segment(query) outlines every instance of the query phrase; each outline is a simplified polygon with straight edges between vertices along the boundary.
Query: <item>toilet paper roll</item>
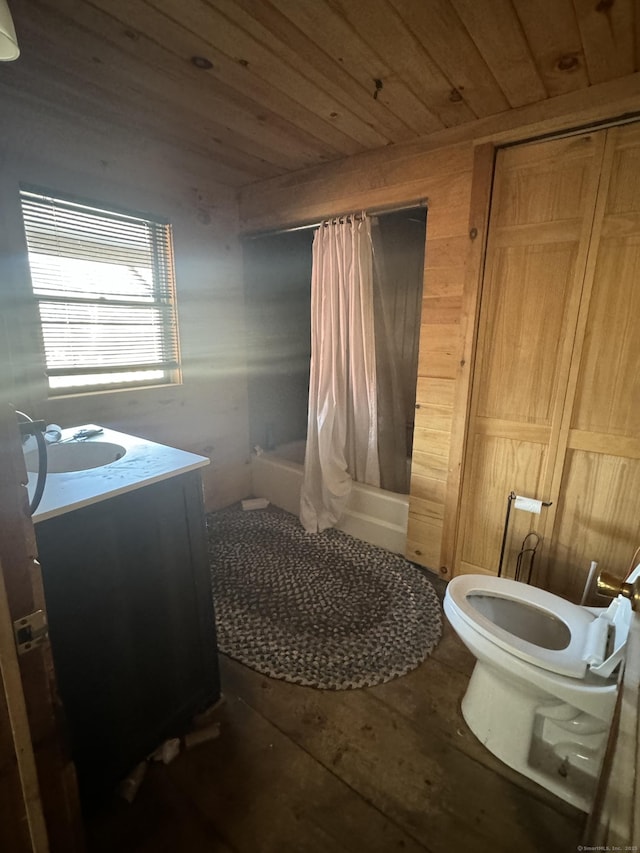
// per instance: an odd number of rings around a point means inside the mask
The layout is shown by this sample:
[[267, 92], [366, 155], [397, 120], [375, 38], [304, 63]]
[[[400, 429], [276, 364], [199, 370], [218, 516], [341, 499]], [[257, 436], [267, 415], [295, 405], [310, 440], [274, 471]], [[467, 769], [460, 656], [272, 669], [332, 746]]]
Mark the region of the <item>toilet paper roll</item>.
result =
[[522, 496], [516, 495], [514, 505], [516, 509], [524, 510], [531, 513], [540, 514], [542, 506], [542, 501]]

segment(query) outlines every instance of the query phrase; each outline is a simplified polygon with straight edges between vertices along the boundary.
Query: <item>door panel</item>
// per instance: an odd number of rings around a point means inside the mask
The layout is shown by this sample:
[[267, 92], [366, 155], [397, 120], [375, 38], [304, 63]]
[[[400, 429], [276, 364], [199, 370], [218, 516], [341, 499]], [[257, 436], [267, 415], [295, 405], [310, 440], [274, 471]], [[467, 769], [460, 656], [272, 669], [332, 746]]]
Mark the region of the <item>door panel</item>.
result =
[[[604, 132], [508, 148], [498, 153], [492, 202], [484, 282], [481, 303], [456, 561], [456, 572], [480, 571], [496, 574], [498, 567], [507, 500], [511, 491], [542, 500], [554, 499], [550, 495], [561, 432], [562, 420], [604, 148]], [[516, 556], [525, 535], [532, 529], [545, 536], [549, 512], [544, 508], [540, 516], [513, 510], [504, 574], [513, 577]]]
[[595, 229], [588, 263], [594, 274], [586, 283], [581, 312], [582, 335], [578, 335], [574, 356], [576, 379], [574, 393], [567, 398], [565, 421], [568, 426], [565, 453], [560, 452], [558, 466], [562, 471], [559, 503], [551, 544], [547, 586], [573, 599], [580, 596], [591, 560], [597, 560], [603, 568], [623, 576], [629, 567], [628, 562], [640, 538], [640, 338], [638, 322], [640, 312], [640, 126], [635, 124], [607, 130], [607, 145], [598, 206], [603, 211], [601, 226]]
[[497, 166], [497, 176], [503, 185], [498, 188], [499, 195], [494, 194], [491, 216], [491, 230], [524, 225], [529, 226], [555, 224], [561, 228], [573, 222], [581, 221], [593, 198], [593, 178], [591, 167], [594, 151], [597, 158], [601, 143], [597, 134], [588, 134], [581, 136], [516, 146], [499, 152]]
[[638, 410], [640, 402], [640, 348], [638, 341], [640, 310], [640, 161], [640, 128], [635, 124], [609, 131], [613, 152], [610, 178], [600, 241], [594, 248], [597, 257], [574, 410], [571, 426], [576, 429], [638, 437]]
[[640, 398], [640, 368], [637, 338], [639, 332], [640, 306], [640, 218], [638, 214], [635, 232], [623, 236], [603, 236], [600, 243], [575, 406], [571, 425], [573, 429], [629, 436], [637, 435]]
[[[0, 680], [5, 699], [0, 703], [0, 728], [7, 712], [10, 719], [11, 736], [0, 738], [0, 798], [7, 799], [0, 809], [3, 827], [0, 833], [0, 851], [22, 851], [27, 833], [33, 849], [79, 853], [85, 849], [73, 766], [70, 760], [60, 723], [62, 716], [57, 695], [49, 643], [45, 642], [11, 661], [16, 653], [12, 628], [13, 621], [45, 607], [32, 523], [27, 511], [27, 479], [16, 417], [12, 407], [3, 404], [0, 408], [0, 580], [1, 615], [0, 620]], [[10, 788], [16, 781], [20, 782], [21, 791]], [[0, 354], [3, 350], [2, 330], [0, 326]], [[10, 754], [12, 740], [16, 757]]]
[[637, 214], [640, 206], [640, 124], [634, 123], [610, 131], [610, 135], [614, 138], [614, 154], [606, 210], [607, 217], [618, 214], [631, 213]]
[[529, 229], [530, 246], [495, 247], [492, 278], [488, 288], [484, 321], [486, 334], [490, 335], [490, 347], [485, 348], [485, 356], [479, 364], [477, 416], [527, 423], [551, 425], [558, 388], [558, 364], [563, 342], [563, 324], [567, 316], [568, 301], [575, 275], [579, 234], [575, 233], [573, 242], [554, 243], [542, 242], [542, 235]]
[[[482, 491], [475, 500], [469, 502], [463, 534], [463, 547], [461, 552], [460, 567], [463, 572], [496, 572], [498, 567], [502, 533], [507, 505], [508, 494], [512, 490], [519, 494], [534, 495], [539, 493], [545, 466], [546, 445], [497, 436], [477, 433], [471, 453], [470, 482], [482, 483]], [[530, 514], [513, 512], [507, 553], [514, 554], [519, 551], [524, 538], [529, 531]], [[510, 485], [505, 492], [506, 483]]]
[[35, 763], [28, 725], [13, 631], [13, 627], [6, 600], [3, 566], [0, 562], [0, 801], [0, 850], [15, 853], [47, 853], [48, 842], [37, 782]]
[[587, 571], [592, 560], [598, 561], [601, 569], [622, 575], [627, 569], [629, 560], [639, 540], [638, 496], [640, 492], [640, 459], [631, 459], [604, 453], [568, 449], [561, 489], [561, 497], [552, 539], [551, 556], [551, 579], [555, 593], [577, 599], [584, 586]]

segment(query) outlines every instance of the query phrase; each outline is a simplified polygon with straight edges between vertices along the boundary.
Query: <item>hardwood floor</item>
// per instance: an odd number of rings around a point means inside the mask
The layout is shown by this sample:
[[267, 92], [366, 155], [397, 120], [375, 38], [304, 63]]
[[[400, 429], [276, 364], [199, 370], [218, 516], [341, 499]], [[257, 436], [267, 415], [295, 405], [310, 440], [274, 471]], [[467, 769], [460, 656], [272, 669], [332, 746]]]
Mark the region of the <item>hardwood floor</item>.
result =
[[182, 754], [170, 765], [152, 764], [133, 805], [115, 800], [86, 821], [89, 853], [230, 853], [388, 853], [392, 851], [441, 853], [495, 851], [531, 853], [575, 850], [581, 838], [584, 815], [500, 763], [467, 730], [459, 706], [474, 661], [445, 621], [444, 637], [433, 655], [411, 674], [375, 688], [350, 691], [321, 691], [269, 679], [221, 655], [222, 681], [226, 701], [220, 710], [221, 737]]

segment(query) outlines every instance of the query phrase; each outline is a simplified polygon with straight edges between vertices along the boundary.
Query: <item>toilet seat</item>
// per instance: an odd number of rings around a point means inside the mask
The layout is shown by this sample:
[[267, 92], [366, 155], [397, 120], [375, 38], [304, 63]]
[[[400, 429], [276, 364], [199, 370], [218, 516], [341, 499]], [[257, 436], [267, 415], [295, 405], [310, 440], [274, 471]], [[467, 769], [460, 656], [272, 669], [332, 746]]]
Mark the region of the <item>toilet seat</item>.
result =
[[[606, 678], [615, 667], [619, 659], [618, 649], [627, 640], [623, 624], [620, 629], [616, 626], [615, 647], [613, 655], [606, 657], [610, 628], [614, 623], [616, 609], [629, 603], [614, 601], [610, 608], [591, 611], [544, 590], [509, 579], [476, 575], [464, 575], [453, 579], [448, 585], [445, 601], [445, 612], [448, 606], [470, 627], [498, 646], [527, 662], [554, 673], [579, 679], [584, 678], [588, 668]], [[541, 611], [544, 615], [560, 620], [567, 628], [569, 635], [568, 644], [563, 648], [545, 648], [520, 637], [496, 624], [473, 605], [470, 599], [472, 595], [508, 600]]]

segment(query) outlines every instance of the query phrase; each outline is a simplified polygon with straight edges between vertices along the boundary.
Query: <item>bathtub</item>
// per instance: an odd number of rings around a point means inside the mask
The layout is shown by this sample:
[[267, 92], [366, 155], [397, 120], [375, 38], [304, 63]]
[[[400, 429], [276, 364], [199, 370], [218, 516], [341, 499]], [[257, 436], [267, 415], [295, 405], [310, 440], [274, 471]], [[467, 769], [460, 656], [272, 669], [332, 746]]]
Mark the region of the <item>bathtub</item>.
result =
[[[400, 554], [405, 553], [409, 497], [355, 482], [347, 507], [337, 527], [357, 538]], [[253, 494], [257, 497], [264, 497], [277, 506], [297, 516], [299, 512], [300, 495], [302, 483], [305, 448], [305, 441], [301, 440], [282, 445], [273, 450], [252, 455], [251, 468]]]

